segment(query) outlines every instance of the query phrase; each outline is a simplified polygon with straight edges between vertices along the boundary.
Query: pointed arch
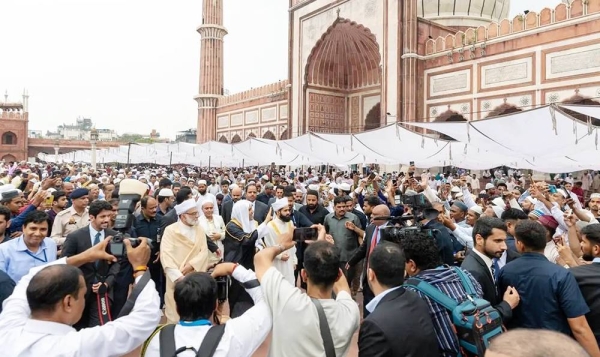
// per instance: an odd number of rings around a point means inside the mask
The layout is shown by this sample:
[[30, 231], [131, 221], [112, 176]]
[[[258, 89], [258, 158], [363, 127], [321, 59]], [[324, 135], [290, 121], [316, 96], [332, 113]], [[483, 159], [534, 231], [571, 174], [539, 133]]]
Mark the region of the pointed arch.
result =
[[252, 132], [250, 132], [247, 137], [248, 139], [251, 138], [255, 138], [257, 137], [256, 134], [255, 134]]
[[14, 162], [17, 161], [15, 156], [10, 154], [5, 154], [7, 155], [2, 156], [2, 160], [6, 163], [10, 162]]
[[[462, 115], [448, 108], [448, 110], [437, 117], [435, 118], [433, 122], [467, 122], [468, 120]], [[447, 135], [440, 133], [440, 134], [439, 138], [443, 140], [453, 141], [457, 141], [455, 139]]]
[[512, 104], [507, 103], [507, 100], [505, 99], [503, 104], [495, 108], [486, 116], [486, 118], [509, 114], [513, 113], [520, 112], [523, 110], [519, 108]]
[[228, 143], [228, 141], [225, 135], [223, 135], [219, 138], [219, 142], [224, 143]]
[[[575, 95], [567, 99], [562, 102], [563, 104], [584, 105], [593, 105], [597, 106], [600, 105], [600, 102], [599, 102], [588, 97], [585, 97], [579, 94], [579, 90], [575, 90]], [[567, 114], [583, 122], [587, 122], [587, 116], [578, 112], [562, 107], [561, 109]], [[590, 117], [592, 125], [600, 126], [600, 118]]]
[[279, 140], [284, 140], [288, 139], [288, 129], [285, 129], [281, 134]]
[[270, 140], [276, 140], [276, 136], [269, 130], [263, 134], [262, 138]]
[[381, 57], [376, 37], [369, 29], [348, 19], [338, 18], [333, 23], [317, 42], [309, 55], [305, 71], [304, 81], [306, 85], [349, 90], [381, 84]]
[[371, 108], [366, 117], [364, 128], [365, 131], [375, 129], [380, 127], [381, 125], [381, 103], [377, 103], [376, 105]]
[[231, 143], [238, 143], [242, 141], [240, 136], [237, 134], [233, 136], [231, 140]]
[[10, 131], [3, 133], [2, 136], [1, 141], [2, 145], [17, 145], [17, 138], [16, 134]]

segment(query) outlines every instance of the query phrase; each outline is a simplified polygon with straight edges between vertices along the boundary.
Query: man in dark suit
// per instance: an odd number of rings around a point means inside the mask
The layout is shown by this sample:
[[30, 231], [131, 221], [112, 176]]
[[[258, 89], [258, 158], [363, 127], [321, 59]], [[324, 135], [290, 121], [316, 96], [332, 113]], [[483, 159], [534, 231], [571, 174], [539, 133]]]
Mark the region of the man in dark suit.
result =
[[[500, 268], [502, 268], [504, 264], [509, 262], [515, 258], [520, 256], [520, 254], [517, 250], [514, 236], [515, 234], [515, 227], [518, 221], [525, 220], [529, 220], [528, 215], [524, 211], [514, 208], [509, 208], [503, 212], [500, 218], [504, 221], [507, 227], [507, 233], [508, 233], [506, 242], [507, 248], [506, 252], [507, 257], [506, 262], [500, 262]], [[507, 258], [511, 258], [510, 260]]]
[[[370, 254], [376, 246], [381, 240], [381, 228], [384, 228], [388, 224], [387, 220], [378, 219], [379, 217], [390, 216], [390, 209], [385, 205], [382, 204], [373, 208], [371, 218], [371, 224], [367, 226], [362, 243], [352, 258], [348, 262], [346, 270], [353, 267], [364, 259], [364, 261], [368, 263]], [[371, 290], [368, 283], [367, 274], [364, 274], [362, 283], [363, 293], [363, 317], [369, 316], [369, 312], [366, 308], [366, 305], [374, 298], [374, 294]], [[364, 268], [368, 270], [368, 265]]]
[[500, 313], [504, 322], [507, 322], [512, 316], [512, 310], [519, 304], [519, 297], [518, 293], [515, 289], [509, 288], [502, 299], [499, 294], [496, 283], [500, 269], [498, 263], [500, 258], [506, 249], [507, 227], [501, 219], [489, 217], [480, 217], [475, 224], [473, 230], [474, 249], [469, 252], [462, 263], [461, 268], [469, 272], [480, 283], [483, 293], [483, 298], [491, 303]]
[[[98, 262], [85, 264], [79, 267], [83, 274], [87, 287], [85, 308], [81, 319], [74, 327], [78, 329], [101, 325], [101, 314], [98, 309], [100, 297], [106, 292], [108, 293], [108, 305], [110, 308], [113, 290], [115, 282], [115, 278], [120, 269], [119, 263], [110, 264], [105, 261], [96, 261]], [[90, 205], [89, 210], [90, 224], [86, 227], [81, 228], [67, 235], [62, 251], [62, 257], [70, 257], [83, 252], [90, 248], [94, 245], [98, 244], [108, 237], [113, 236], [118, 232], [106, 228], [109, 226], [113, 212], [111, 204], [105, 201], [96, 200]]]
[[427, 303], [415, 293], [403, 288], [405, 269], [405, 257], [398, 245], [384, 241], [371, 252], [367, 274], [368, 283], [376, 296], [367, 306], [371, 313], [363, 322], [360, 327], [358, 344], [360, 357], [415, 357], [422, 356], [433, 357], [440, 356], [436, 333], [430, 316]]
[[444, 213], [443, 205], [437, 204], [430, 209], [424, 209], [423, 213], [425, 220], [421, 222], [423, 229], [431, 231], [439, 251], [440, 257], [443, 263], [449, 265], [454, 265], [454, 261], [453, 242], [452, 237], [448, 229], [438, 220], [438, 216]]
[[259, 224], [263, 223], [269, 211], [269, 207], [265, 204], [261, 202], [256, 200], [257, 194], [257, 189], [256, 185], [252, 183], [246, 186], [246, 200], [253, 203], [254, 216], [254, 220]]
[[584, 260], [593, 262], [590, 264], [582, 265], [569, 269], [574, 276], [585, 300], [588, 305], [590, 312], [586, 314], [586, 319], [595, 336], [598, 343], [600, 344], [600, 224], [591, 224], [581, 228], [582, 239], [581, 246]]
[[268, 205], [269, 204], [269, 200], [274, 197], [273, 195], [273, 191], [274, 187], [272, 183], [266, 183], [264, 186], [264, 191], [258, 194], [256, 200]]
[[225, 202], [223, 202], [222, 207], [222, 211], [220, 211], [222, 217], [225, 224], [226, 225], [228, 224], [231, 219], [231, 216], [234, 203], [238, 201], [242, 198], [242, 189], [239, 187], [234, 187], [231, 191], [231, 199]]

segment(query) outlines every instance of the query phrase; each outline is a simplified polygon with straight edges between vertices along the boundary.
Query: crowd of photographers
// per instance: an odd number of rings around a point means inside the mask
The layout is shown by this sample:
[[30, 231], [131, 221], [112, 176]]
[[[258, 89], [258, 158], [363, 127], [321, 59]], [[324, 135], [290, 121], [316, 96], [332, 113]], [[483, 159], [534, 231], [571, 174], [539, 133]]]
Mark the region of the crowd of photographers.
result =
[[[348, 356], [353, 335], [359, 330], [359, 356], [517, 356], [544, 355], [600, 356], [600, 306], [596, 298], [600, 274], [600, 194], [593, 188], [600, 174], [584, 172], [585, 184], [560, 175], [552, 183], [498, 169], [480, 191], [480, 181], [460, 170], [443, 175], [417, 174], [412, 166], [407, 173], [328, 173], [250, 169], [175, 170], [156, 168], [94, 170], [78, 164], [60, 167], [7, 164], [0, 192], [0, 299], [6, 299], [0, 317], [0, 339], [8, 346], [7, 355], [121, 356], [144, 344], [141, 353], [146, 356], [251, 356], [271, 334], [270, 356]], [[186, 262], [206, 253], [203, 265], [170, 263], [166, 256], [178, 250], [189, 252], [198, 249]], [[134, 181], [143, 188], [138, 205], [127, 207], [124, 185]], [[161, 239], [171, 240], [174, 231], [192, 242], [189, 249], [183, 242], [167, 251]], [[168, 324], [157, 328], [164, 306], [174, 311]], [[230, 318], [224, 313], [223, 300], [229, 300]], [[147, 239], [114, 239], [122, 235]], [[313, 231], [309, 238], [295, 233]], [[521, 329], [550, 330], [541, 333]]]

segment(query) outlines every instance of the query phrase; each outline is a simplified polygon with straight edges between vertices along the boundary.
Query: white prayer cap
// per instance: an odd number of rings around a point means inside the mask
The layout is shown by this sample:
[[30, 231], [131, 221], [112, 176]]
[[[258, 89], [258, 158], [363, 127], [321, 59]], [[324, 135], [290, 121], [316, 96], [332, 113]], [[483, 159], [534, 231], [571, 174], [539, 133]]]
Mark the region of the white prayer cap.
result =
[[594, 193], [590, 195], [590, 199], [600, 199], [600, 193]]
[[457, 193], [461, 192], [460, 188], [456, 186], [454, 186], [453, 188], [452, 186], [451, 192], [453, 193]]
[[196, 208], [196, 201], [193, 199], [189, 199], [174, 207], [177, 215], [181, 215], [185, 213], [191, 209]]
[[561, 194], [564, 198], [568, 198], [569, 196], [566, 192], [565, 190], [561, 189], [557, 189], [557, 192]]
[[502, 207], [500, 208], [504, 209], [506, 205], [502, 198], [498, 197], [491, 201], [495, 206]]
[[167, 188], [164, 188], [160, 190], [158, 196], [161, 197], [173, 197], [174, 195], [173, 191], [172, 190]]
[[198, 185], [207, 185], [207, 181], [205, 180], [199, 180], [198, 183]]
[[288, 207], [288, 199], [286, 198], [280, 198], [282, 199], [278, 199], [272, 204], [272, 208], [274, 212], [276, 212], [286, 207]]
[[19, 196], [19, 190], [16, 189], [14, 185], [10, 184], [6, 184], [8, 185], [4, 185], [0, 186], [0, 199], [10, 199], [15, 198]]
[[471, 207], [468, 209], [478, 214], [479, 215], [480, 215], [484, 212], [483, 211], [482, 207], [481, 207], [477, 205], [472, 207]]
[[491, 183], [487, 183], [485, 187], [485, 190], [487, 190], [495, 188], [495, 186]]
[[500, 207], [496, 206], [492, 206], [492, 208], [494, 212], [497, 217], [497, 218], [501, 218], [502, 214], [504, 211], [504, 209]]
[[308, 186], [308, 189], [311, 190], [319, 191], [320, 187], [318, 184], [312, 184]]
[[206, 204], [214, 204], [212, 200], [211, 199], [208, 199], [201, 201], [199, 206], [202, 207]]
[[347, 192], [351, 191], [351, 186], [347, 183], [341, 183], [338, 187], [338, 189], [343, 191]]

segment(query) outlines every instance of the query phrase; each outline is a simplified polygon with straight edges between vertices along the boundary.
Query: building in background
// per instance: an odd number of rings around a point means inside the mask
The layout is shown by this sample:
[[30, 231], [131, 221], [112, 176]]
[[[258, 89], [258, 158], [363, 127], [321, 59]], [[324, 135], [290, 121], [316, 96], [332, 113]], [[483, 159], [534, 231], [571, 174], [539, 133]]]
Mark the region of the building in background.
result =
[[215, 141], [234, 143], [253, 137], [284, 140], [307, 132], [352, 133], [372, 129], [399, 121], [468, 121], [525, 110], [552, 103], [600, 104], [600, 0], [583, 0], [565, 1], [554, 8], [546, 8], [536, 12], [523, 9], [523, 13], [509, 20], [510, 0], [445, 0], [433, 1], [403, 0], [289, 0], [289, 76], [287, 80], [227, 96], [224, 89], [223, 41], [227, 32], [223, 25], [223, 0], [204, 1], [202, 25], [198, 28], [201, 38], [201, 50], [199, 91], [195, 98], [198, 104], [197, 142]]
[[175, 141], [178, 142], [192, 143], [196, 143], [197, 141], [197, 131], [194, 129], [189, 129], [184, 131], [180, 131], [177, 133]]
[[[90, 140], [90, 135], [91, 131], [94, 127], [94, 124], [91, 119], [79, 117], [76, 120], [75, 124], [67, 124], [59, 125], [56, 132], [52, 132], [48, 131], [46, 134], [46, 138], [51, 139], [80, 140]], [[98, 133], [98, 141], [113, 141], [119, 139], [116, 131], [109, 129], [96, 129]]]
[[29, 96], [25, 90], [22, 96], [22, 102], [10, 102], [7, 92], [4, 96], [4, 101], [0, 103], [0, 161], [8, 162], [13, 161], [21, 161], [27, 159], [28, 141], [28, 102]]
[[43, 131], [39, 130], [28, 130], [28, 137], [31, 138], [37, 138], [39, 139], [43, 137]]

